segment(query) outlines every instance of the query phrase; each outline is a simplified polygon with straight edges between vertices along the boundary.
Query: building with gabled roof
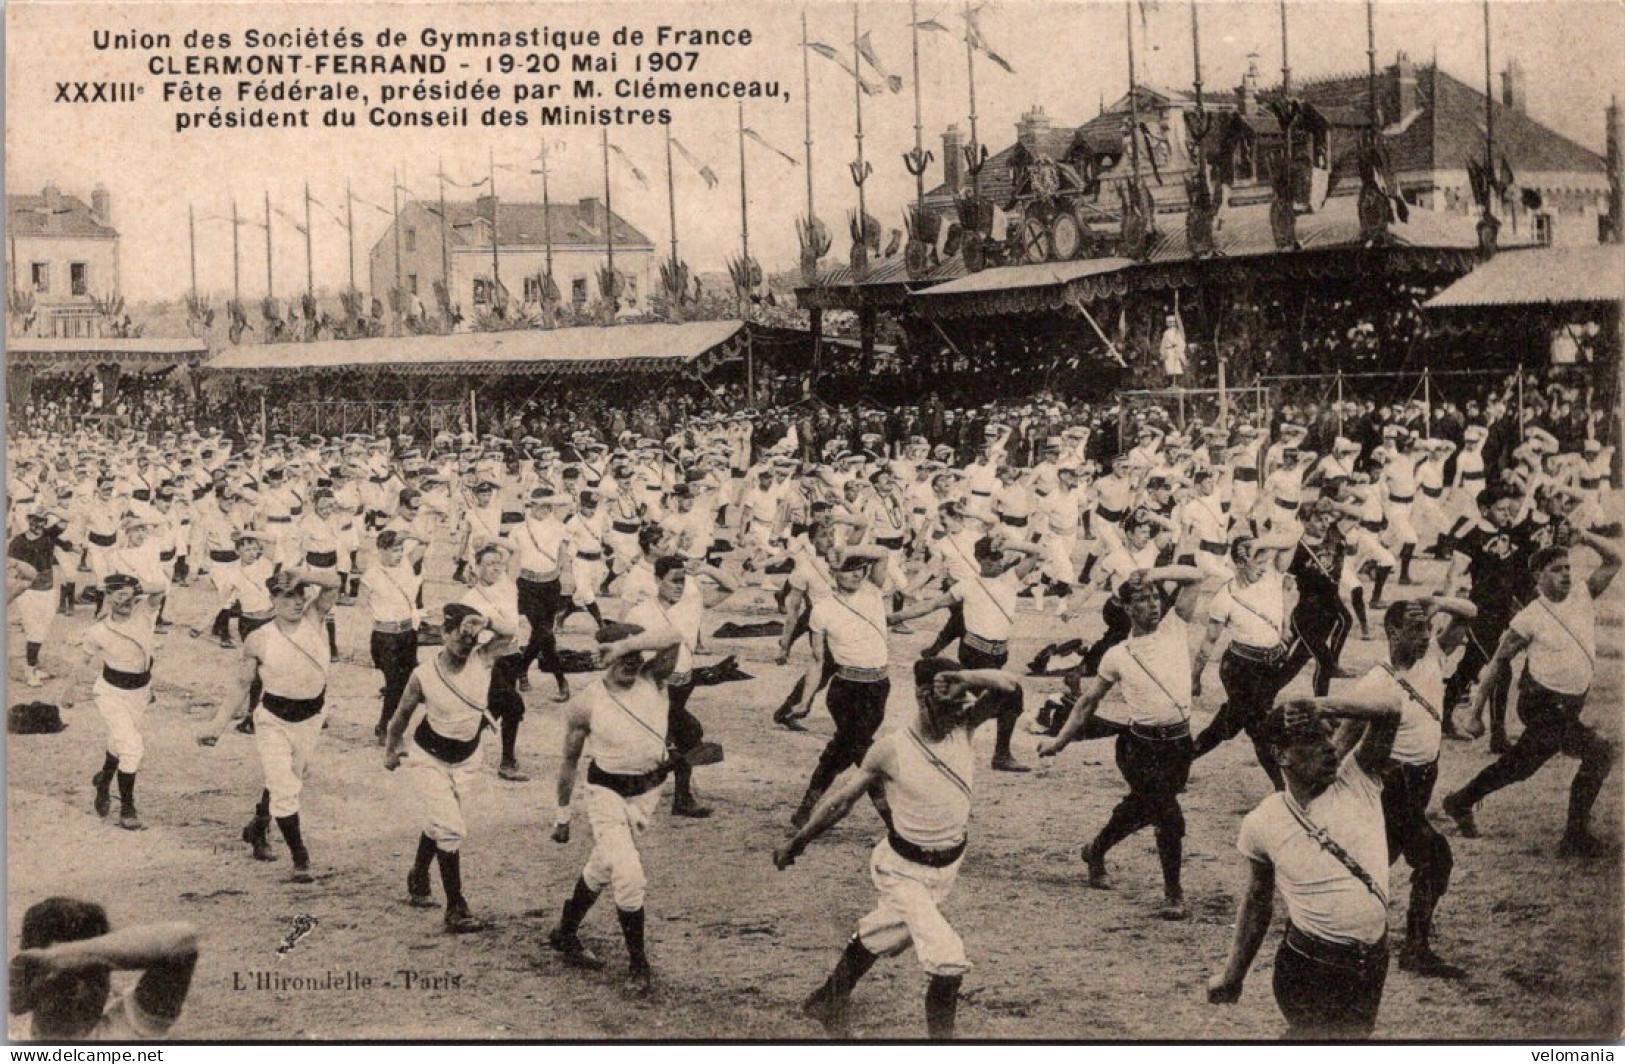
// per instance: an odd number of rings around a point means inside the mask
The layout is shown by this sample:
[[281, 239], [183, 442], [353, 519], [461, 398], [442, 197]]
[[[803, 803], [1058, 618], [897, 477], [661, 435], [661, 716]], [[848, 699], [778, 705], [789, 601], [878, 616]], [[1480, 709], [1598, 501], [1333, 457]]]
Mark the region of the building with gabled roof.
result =
[[507, 202], [486, 195], [473, 201], [445, 202], [444, 210], [434, 201], [413, 200], [402, 205], [399, 215], [373, 247], [369, 256], [371, 292], [380, 299], [397, 287], [431, 311], [437, 308], [437, 286], [447, 279], [450, 302], [466, 316], [487, 310], [497, 297], [492, 279], [496, 279], [514, 303], [536, 305], [542, 303], [542, 284], [550, 243], [554, 281], [561, 301], [581, 309], [602, 299], [600, 271], [607, 266], [611, 244], [620, 281], [619, 315], [636, 316], [648, 313], [650, 296], [658, 278], [653, 240], [595, 198], [584, 198], [575, 203]]
[[110, 193], [99, 186], [92, 192], [90, 204], [49, 184], [38, 195], [6, 195], [6, 254], [12, 334], [62, 338], [92, 338], [102, 336], [109, 321], [100, 307], [112, 304], [119, 296], [119, 234], [112, 224]]

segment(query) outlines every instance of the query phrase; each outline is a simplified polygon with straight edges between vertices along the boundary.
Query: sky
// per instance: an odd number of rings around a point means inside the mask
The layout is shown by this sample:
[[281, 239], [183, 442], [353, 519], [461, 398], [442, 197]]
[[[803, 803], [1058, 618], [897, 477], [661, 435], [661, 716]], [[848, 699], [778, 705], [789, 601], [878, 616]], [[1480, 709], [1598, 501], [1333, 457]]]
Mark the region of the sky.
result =
[[[329, 129], [174, 132], [173, 110], [155, 101], [159, 80], [145, 74], [149, 52], [94, 50], [91, 30], [170, 32], [177, 48], [188, 29], [232, 32], [343, 27], [374, 37], [382, 28], [455, 31], [541, 26], [560, 29], [675, 26], [750, 30], [755, 40], [746, 48], [705, 50], [692, 79], [779, 79], [790, 99], [746, 104], [744, 123], [798, 165], [751, 141], [745, 145], [751, 249], [770, 271], [792, 267], [796, 256], [795, 217], [806, 209], [801, 14], [806, 11], [810, 38], [852, 54], [853, 5], [735, 0], [729, 3], [164, 3], [80, 4], [59, 0], [16, 0], [6, 5], [6, 183], [9, 192], [36, 192], [48, 181], [85, 198], [98, 182], [110, 190], [121, 241], [123, 291], [129, 301], [178, 298], [188, 287], [187, 207], [196, 210], [200, 288], [228, 291], [231, 273], [230, 201], [257, 223], [268, 191], [275, 208], [302, 219], [304, 184], [327, 210], [314, 209], [314, 272], [318, 289], [342, 288], [349, 269], [342, 208], [346, 180], [366, 203], [390, 206], [392, 167], [420, 199], [436, 196], [436, 163], [464, 185], [485, 176], [488, 154], [495, 155], [498, 196], [540, 202], [542, 180], [530, 171], [545, 140], [555, 203], [605, 194], [598, 127], [433, 130]], [[975, 70], [979, 132], [992, 151], [1011, 143], [1019, 115], [1038, 105], [1061, 127], [1087, 119], [1127, 88], [1124, 4], [986, 0], [979, 16], [984, 38], [1015, 69], [1012, 75], [978, 55]], [[1490, 5], [1494, 68], [1515, 57], [1528, 74], [1529, 110], [1534, 117], [1600, 153], [1604, 143], [1604, 108], [1612, 94], [1625, 97], [1625, 6], [1619, 3], [1497, 0]], [[740, 246], [740, 146], [734, 102], [708, 100], [674, 103], [673, 135], [721, 179], [712, 189], [680, 158], [676, 162], [677, 226], [683, 256], [697, 272], [721, 271]], [[863, 98], [868, 209], [889, 229], [899, 227], [915, 186], [901, 158], [915, 143], [908, 3], [864, 3], [858, 17], [886, 69], [904, 79], [903, 91]], [[1376, 50], [1383, 66], [1401, 49], [1476, 86], [1484, 79], [1483, 7], [1478, 2], [1385, 0], [1376, 4]], [[814, 202], [836, 238], [832, 258], [847, 254], [846, 218], [858, 199], [846, 165], [856, 157], [853, 80], [833, 61], [810, 55]], [[1276, 2], [1200, 2], [1206, 90], [1230, 92], [1255, 52], [1266, 84], [1279, 80], [1282, 41]], [[967, 68], [959, 3], [918, 0], [919, 19], [933, 19], [955, 32], [919, 34], [924, 146], [934, 153], [926, 187], [942, 180], [941, 132], [950, 122], [968, 128]], [[1295, 79], [1365, 70], [1365, 5], [1357, 0], [1295, 0], [1287, 5], [1290, 60]], [[612, 126], [609, 138], [648, 178], [641, 186], [617, 156], [609, 175], [615, 210], [666, 250], [669, 235], [662, 128]], [[1191, 73], [1190, 2], [1159, 1], [1133, 13], [1142, 82], [1189, 86]], [[57, 82], [129, 78], [149, 84], [146, 99], [131, 106], [54, 104]], [[283, 216], [274, 215], [272, 249], [279, 295], [304, 289], [305, 240]], [[265, 229], [249, 224], [241, 229], [245, 297], [264, 292]], [[390, 222], [385, 211], [356, 207], [358, 277], [366, 288], [366, 256]]]

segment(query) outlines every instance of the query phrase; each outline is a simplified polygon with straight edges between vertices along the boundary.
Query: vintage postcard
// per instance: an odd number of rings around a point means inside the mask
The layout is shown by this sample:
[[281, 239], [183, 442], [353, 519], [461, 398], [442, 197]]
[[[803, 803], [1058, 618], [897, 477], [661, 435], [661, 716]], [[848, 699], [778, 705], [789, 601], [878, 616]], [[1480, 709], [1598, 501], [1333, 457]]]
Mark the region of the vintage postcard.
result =
[[1621, 1031], [1621, 305], [1625, 298], [1625, 8], [1615, 2], [887, 0], [883, 2], [17, 2], [5, 6], [6, 879], [12, 1041], [643, 1040], [1602, 1041]]

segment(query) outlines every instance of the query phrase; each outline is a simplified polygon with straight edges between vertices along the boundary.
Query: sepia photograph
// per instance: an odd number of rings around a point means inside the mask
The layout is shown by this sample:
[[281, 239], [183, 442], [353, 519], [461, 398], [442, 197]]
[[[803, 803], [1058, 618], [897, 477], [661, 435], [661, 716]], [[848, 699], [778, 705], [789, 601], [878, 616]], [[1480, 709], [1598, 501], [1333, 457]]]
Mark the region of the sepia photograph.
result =
[[1619, 0], [1072, 0], [234, 2], [15, 0], [5, 5], [5, 900], [9, 1043], [1200, 1043], [1567, 1044], [1536, 1061], [1609, 1060], [1623, 1029], [1621, 706], [1625, 705], [1621, 377], [1625, 304], [1625, 8]]

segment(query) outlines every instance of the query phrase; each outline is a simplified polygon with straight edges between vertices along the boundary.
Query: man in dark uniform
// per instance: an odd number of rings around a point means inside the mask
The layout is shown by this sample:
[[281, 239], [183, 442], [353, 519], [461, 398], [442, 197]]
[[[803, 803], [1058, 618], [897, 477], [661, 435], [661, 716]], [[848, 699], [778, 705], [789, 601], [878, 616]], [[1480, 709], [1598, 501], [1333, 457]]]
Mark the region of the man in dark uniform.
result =
[[[1468, 624], [1466, 646], [1446, 689], [1444, 735], [1453, 738], [1465, 738], [1454, 728], [1453, 713], [1467, 704], [1469, 687], [1477, 680], [1514, 615], [1523, 607], [1528, 579], [1528, 540], [1517, 534], [1513, 523], [1521, 506], [1521, 496], [1515, 488], [1503, 484], [1481, 490], [1475, 500], [1484, 522], [1453, 540], [1455, 556], [1441, 594], [1450, 595], [1462, 574], [1471, 581], [1466, 597], [1478, 608], [1477, 616]], [[1508, 745], [1505, 726], [1508, 684], [1502, 679], [1488, 697], [1492, 753], [1502, 753]]]

